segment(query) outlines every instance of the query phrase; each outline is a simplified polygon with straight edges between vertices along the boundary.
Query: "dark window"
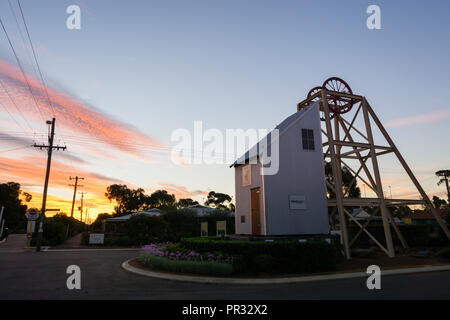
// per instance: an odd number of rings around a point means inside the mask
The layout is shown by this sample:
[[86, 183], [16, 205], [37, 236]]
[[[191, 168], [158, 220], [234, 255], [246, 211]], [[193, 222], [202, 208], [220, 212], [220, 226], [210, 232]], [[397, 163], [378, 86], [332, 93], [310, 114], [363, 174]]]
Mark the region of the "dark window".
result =
[[314, 131], [311, 129], [306, 129], [302, 128], [302, 140], [303, 150], [315, 150], [314, 139]]
[[245, 216], [241, 216], [241, 223], [245, 223]]

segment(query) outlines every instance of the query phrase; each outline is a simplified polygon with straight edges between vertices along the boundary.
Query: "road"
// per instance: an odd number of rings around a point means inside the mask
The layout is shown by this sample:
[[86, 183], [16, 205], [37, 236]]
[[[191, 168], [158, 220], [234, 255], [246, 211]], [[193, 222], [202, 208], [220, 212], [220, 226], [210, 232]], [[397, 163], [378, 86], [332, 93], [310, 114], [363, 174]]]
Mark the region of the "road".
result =
[[[128, 273], [121, 268], [121, 262], [138, 255], [138, 251], [104, 251], [68, 252], [12, 252], [0, 249], [0, 299], [167, 299], [254, 299], [258, 300], [271, 299], [450, 299], [450, 272], [425, 273], [382, 277], [380, 290], [367, 290], [365, 278], [276, 285], [224, 285], [189, 283], [150, 278]], [[66, 268], [74, 263], [81, 268], [81, 290], [68, 290], [66, 286], [67, 277]]]

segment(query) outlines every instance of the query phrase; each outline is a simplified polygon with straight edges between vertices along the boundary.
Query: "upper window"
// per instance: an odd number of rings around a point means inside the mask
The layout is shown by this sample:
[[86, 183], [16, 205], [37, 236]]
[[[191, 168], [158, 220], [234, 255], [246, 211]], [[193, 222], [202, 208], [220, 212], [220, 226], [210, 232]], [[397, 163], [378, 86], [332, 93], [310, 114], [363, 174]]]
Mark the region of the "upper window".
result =
[[251, 168], [250, 164], [249, 164], [242, 166], [242, 185], [243, 187], [251, 185]]
[[314, 131], [311, 129], [306, 129], [302, 128], [302, 140], [303, 150], [310, 150], [314, 151], [315, 150], [314, 137]]

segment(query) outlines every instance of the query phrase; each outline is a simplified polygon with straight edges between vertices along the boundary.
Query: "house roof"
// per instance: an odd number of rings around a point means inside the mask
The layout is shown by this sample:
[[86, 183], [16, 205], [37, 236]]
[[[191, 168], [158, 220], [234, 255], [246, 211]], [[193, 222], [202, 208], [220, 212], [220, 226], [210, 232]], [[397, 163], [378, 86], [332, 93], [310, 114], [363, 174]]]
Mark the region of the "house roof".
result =
[[[299, 120], [312, 109], [317, 106], [318, 106], [318, 102], [315, 102], [307, 107], [300, 110], [288, 117], [278, 125], [256, 144], [247, 151], [232, 164], [231, 163], [230, 167], [235, 167], [249, 163], [249, 159], [254, 159], [255, 157], [259, 160], [259, 155], [262, 153], [263, 149], [268, 148], [269, 154], [270, 152], [271, 140], [272, 134], [275, 129], [279, 130], [280, 137], [284, 131], [288, 129], [292, 125]], [[261, 142], [264, 141], [264, 143]]]
[[198, 204], [194, 205], [192, 205], [185, 208], [186, 209], [209, 209], [213, 210], [213, 208], [205, 206]]
[[106, 219], [106, 221], [111, 221], [116, 222], [125, 221], [129, 220], [132, 216], [139, 215], [141, 215], [158, 216], [163, 213], [165, 212], [161, 210], [156, 208], [153, 208], [148, 210], [132, 213], [117, 217], [109, 218]]
[[[434, 216], [430, 210], [417, 210], [412, 213], [412, 214], [405, 216], [405, 218], [420, 219], [434, 219]], [[436, 209], [438, 212], [441, 218], [444, 219], [449, 215], [450, 211], [449, 209]]]

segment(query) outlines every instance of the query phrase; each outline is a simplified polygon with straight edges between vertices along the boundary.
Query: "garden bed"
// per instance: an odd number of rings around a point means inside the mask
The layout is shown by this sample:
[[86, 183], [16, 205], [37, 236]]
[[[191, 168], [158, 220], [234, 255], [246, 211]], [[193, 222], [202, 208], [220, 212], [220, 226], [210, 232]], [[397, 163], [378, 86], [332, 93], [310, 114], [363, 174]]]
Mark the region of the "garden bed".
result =
[[[368, 265], [376, 265], [380, 266], [381, 270], [388, 270], [408, 268], [413, 268], [427, 266], [437, 266], [450, 265], [450, 261], [432, 257], [433, 258], [421, 258], [402, 255], [394, 258], [390, 258], [386, 256], [381, 256], [375, 259], [357, 258], [353, 258], [339, 263], [337, 269], [332, 272], [320, 272], [298, 273], [288, 274], [278, 273], [249, 275], [245, 274], [219, 275], [214, 275], [214, 277], [233, 278], [263, 278], [285, 278], [302, 276], [321, 275], [325, 275], [339, 273], [366, 272]], [[170, 274], [178, 275], [199, 276], [199, 274], [174, 272], [159, 269], [151, 268], [143, 264], [136, 258], [129, 261], [129, 264], [134, 267], [140, 269], [155, 272], [162, 272]], [[203, 276], [208, 277], [208, 275], [204, 275]]]
[[[374, 256], [360, 257], [354, 256], [350, 261], [336, 255], [336, 245], [318, 241], [309, 241], [304, 243], [283, 241], [275, 242], [220, 240], [216, 238], [190, 238], [174, 244], [154, 244], [143, 247], [143, 255], [129, 263], [136, 268], [154, 271], [161, 271], [181, 275], [229, 276], [240, 278], [273, 278], [355, 272], [365, 272], [370, 265], [378, 265], [383, 270], [431, 266], [450, 265], [450, 260], [436, 255], [433, 251], [413, 250], [408, 254], [399, 254], [394, 258], [390, 258], [381, 252], [375, 252]], [[426, 256], [418, 254], [423, 252], [431, 254]]]

